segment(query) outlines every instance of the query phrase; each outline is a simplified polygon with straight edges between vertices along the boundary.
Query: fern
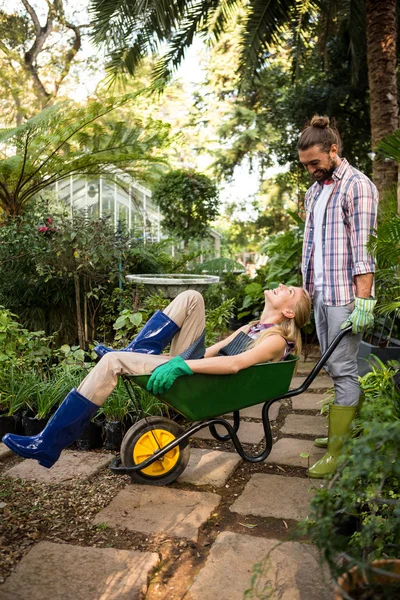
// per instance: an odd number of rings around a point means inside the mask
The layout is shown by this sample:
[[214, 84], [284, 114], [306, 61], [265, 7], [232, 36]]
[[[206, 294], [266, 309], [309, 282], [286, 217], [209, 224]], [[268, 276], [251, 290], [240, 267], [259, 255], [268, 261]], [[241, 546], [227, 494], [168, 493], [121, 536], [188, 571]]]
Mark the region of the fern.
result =
[[145, 128], [139, 122], [127, 125], [124, 121], [111, 121], [107, 115], [133, 101], [141, 92], [116, 98], [90, 102], [84, 107], [77, 106], [70, 102], [63, 102], [47, 108], [18, 127], [0, 130], [1, 157], [0, 166], [0, 206], [7, 215], [21, 215], [27, 203], [42, 190], [74, 174], [87, 175], [102, 175], [112, 181], [116, 181], [116, 171], [126, 173], [136, 180], [147, 182], [153, 181], [159, 176], [160, 170], [166, 163], [162, 151], [168, 141], [169, 127], [153, 120]]

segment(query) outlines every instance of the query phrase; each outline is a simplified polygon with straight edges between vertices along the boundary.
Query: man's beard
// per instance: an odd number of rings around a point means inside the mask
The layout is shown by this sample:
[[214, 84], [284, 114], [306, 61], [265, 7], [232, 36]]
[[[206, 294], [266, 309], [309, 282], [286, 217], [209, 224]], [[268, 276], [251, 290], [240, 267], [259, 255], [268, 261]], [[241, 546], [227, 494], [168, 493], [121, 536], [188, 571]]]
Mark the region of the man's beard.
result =
[[314, 172], [312, 176], [314, 180], [320, 183], [321, 183], [332, 178], [332, 175], [336, 168], [336, 163], [332, 160], [331, 159], [331, 164], [329, 169], [318, 169], [318, 170]]

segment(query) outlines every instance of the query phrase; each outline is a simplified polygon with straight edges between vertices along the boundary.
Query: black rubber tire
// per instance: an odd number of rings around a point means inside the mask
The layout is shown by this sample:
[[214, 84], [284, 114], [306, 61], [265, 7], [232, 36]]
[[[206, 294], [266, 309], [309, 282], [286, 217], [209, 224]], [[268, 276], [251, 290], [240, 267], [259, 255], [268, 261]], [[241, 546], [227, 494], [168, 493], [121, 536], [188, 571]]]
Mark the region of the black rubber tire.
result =
[[[148, 431], [152, 429], [163, 429], [171, 433], [177, 438], [185, 431], [178, 425], [169, 419], [162, 417], [149, 417], [146, 419], [142, 419], [136, 423], [127, 431], [122, 442], [120, 453], [123, 466], [135, 466], [133, 455], [135, 446], [139, 439]], [[190, 455], [190, 444], [186, 441], [179, 445], [180, 454], [177, 462], [168, 472], [160, 476], [152, 476], [139, 471], [134, 472], [129, 474], [133, 482], [136, 483], [159, 486], [171, 483], [179, 477], [185, 469], [188, 463]]]

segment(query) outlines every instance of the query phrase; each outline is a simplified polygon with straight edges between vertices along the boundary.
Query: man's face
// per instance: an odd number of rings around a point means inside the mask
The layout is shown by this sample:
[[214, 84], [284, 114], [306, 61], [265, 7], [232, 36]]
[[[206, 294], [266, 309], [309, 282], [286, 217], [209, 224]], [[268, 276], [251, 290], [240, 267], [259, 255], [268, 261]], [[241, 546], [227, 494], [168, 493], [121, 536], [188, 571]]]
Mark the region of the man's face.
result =
[[320, 146], [316, 145], [311, 147], [306, 150], [299, 150], [299, 160], [313, 177], [317, 181], [321, 183], [324, 181], [329, 180], [338, 164], [337, 146], [333, 144], [329, 153], [321, 150]]

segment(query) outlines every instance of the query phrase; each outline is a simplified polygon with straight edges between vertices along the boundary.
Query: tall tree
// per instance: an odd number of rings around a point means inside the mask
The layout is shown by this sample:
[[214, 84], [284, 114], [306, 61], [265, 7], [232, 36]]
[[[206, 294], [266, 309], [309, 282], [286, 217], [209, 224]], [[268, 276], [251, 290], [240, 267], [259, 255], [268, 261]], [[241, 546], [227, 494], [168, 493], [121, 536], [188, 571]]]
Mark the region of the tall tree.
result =
[[[397, 56], [396, 47], [397, 35], [396, 0], [367, 0], [367, 53], [370, 96], [371, 136], [372, 147], [376, 148], [377, 144], [387, 135], [393, 133], [399, 126], [397, 79]], [[385, 159], [378, 155], [373, 163], [373, 179], [380, 192], [394, 184], [397, 178], [397, 162]], [[400, 193], [398, 209], [400, 214]]]
[[[169, 43], [168, 50], [158, 64], [157, 77], [166, 78], [170, 71], [179, 65], [196, 32], [206, 36], [211, 40], [217, 40], [229, 25], [233, 10], [240, 6], [245, 10], [241, 39], [240, 80], [242, 87], [250, 86], [265, 62], [272, 44], [279, 42], [288, 27], [294, 29], [296, 35], [295, 52], [301, 55], [302, 31], [318, 18], [325, 27], [320, 34], [323, 49], [329, 31], [336, 26], [347, 26], [350, 34], [349, 51], [359, 47], [360, 32], [367, 27], [367, 58], [370, 88], [371, 110], [371, 128], [374, 143], [378, 142], [381, 136], [398, 128], [396, 64], [396, 0], [326, 0], [250, 0], [246, 2], [239, 0], [177, 0], [169, 2], [150, 0], [144, 3], [133, 0], [92, 0], [95, 25], [95, 41], [106, 44], [110, 55], [109, 67], [114, 74], [119, 71], [133, 73], [141, 59], [147, 52], [156, 52], [159, 43]], [[392, 184], [397, 177], [395, 168], [386, 169], [386, 164], [378, 163], [374, 166], [374, 177], [380, 190]], [[367, 16], [362, 23], [362, 15]]]
[[7, 115], [16, 121], [17, 125], [21, 124], [24, 118], [31, 116], [45, 107], [53, 103], [58, 96], [62, 85], [70, 73], [73, 64], [82, 46], [82, 36], [88, 32], [90, 23], [84, 21], [85, 14], [73, 14], [69, 8], [66, 9], [64, 0], [47, 0], [41, 4], [27, 0], [21, 0], [15, 4], [13, 12], [0, 10], [0, 80], [3, 85], [2, 103]]

